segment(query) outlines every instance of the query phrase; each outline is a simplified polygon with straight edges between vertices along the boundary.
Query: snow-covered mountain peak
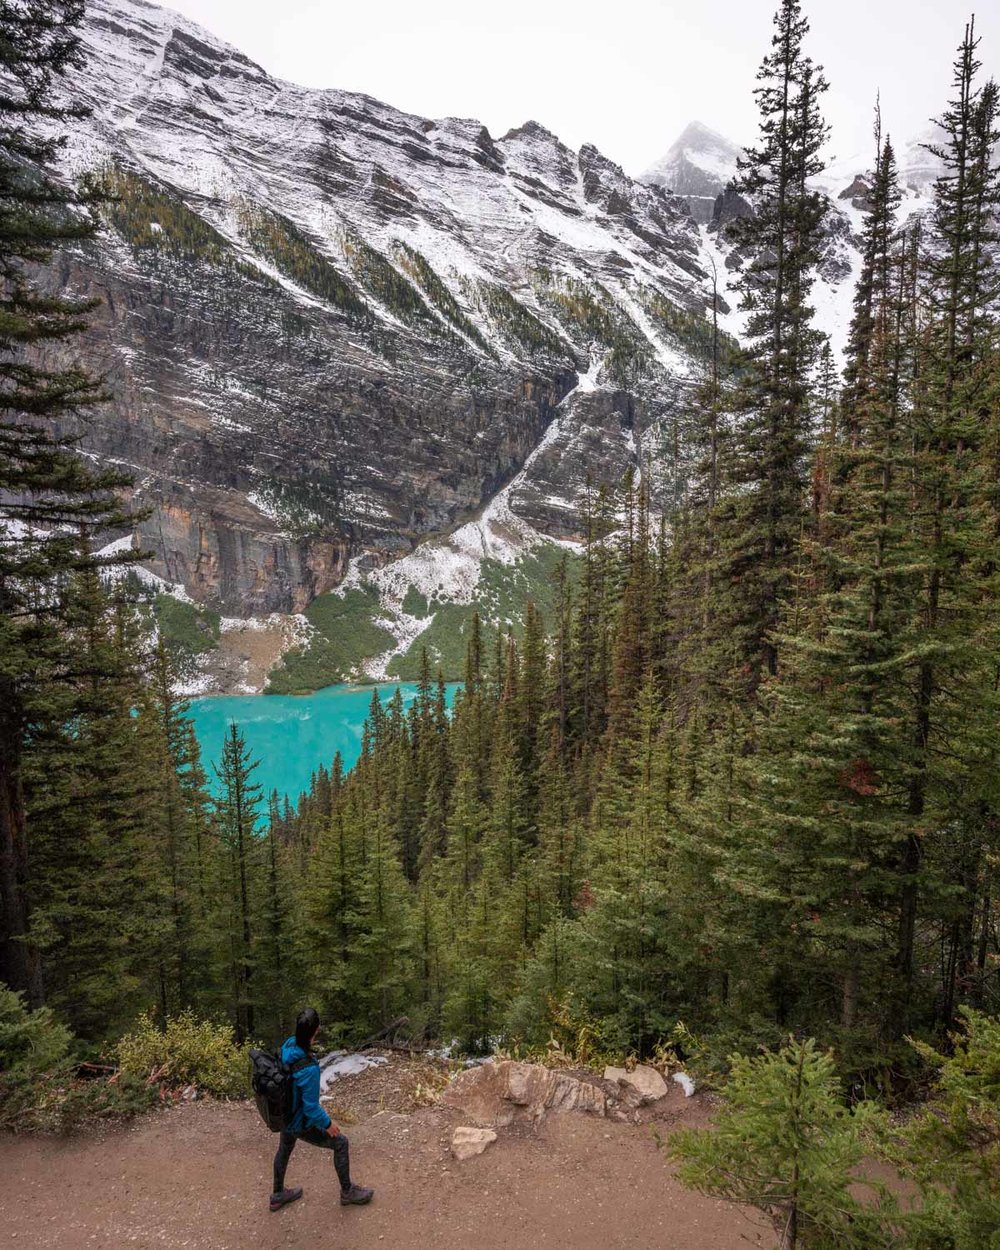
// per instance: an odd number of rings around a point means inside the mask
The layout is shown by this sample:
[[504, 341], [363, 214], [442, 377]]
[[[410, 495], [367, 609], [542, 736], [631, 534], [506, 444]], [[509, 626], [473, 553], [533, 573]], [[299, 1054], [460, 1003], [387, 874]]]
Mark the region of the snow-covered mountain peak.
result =
[[902, 184], [907, 188], [918, 193], [928, 192], [943, 171], [943, 161], [930, 149], [940, 145], [944, 137], [944, 133], [939, 126], [933, 123], [922, 132], [903, 145], [897, 152], [897, 160]]
[[576, 185], [577, 179], [577, 155], [553, 133], [536, 122], [528, 121], [523, 125], [507, 132], [499, 141], [499, 147], [505, 157], [509, 171], [515, 171], [529, 178], [540, 179], [551, 187], [568, 188]]
[[698, 121], [692, 121], [687, 125], [662, 158], [652, 164], [642, 176], [643, 182], [665, 188], [685, 198], [695, 219], [704, 223], [710, 220], [715, 198], [735, 174], [741, 148], [732, 141]]
[[555, 134], [542, 124], [532, 119], [528, 119], [521, 126], [510, 129], [502, 138], [503, 142], [522, 140], [528, 142], [543, 145], [565, 146]]
[[[722, 176], [729, 177], [735, 169], [736, 161], [741, 152], [740, 145], [695, 119], [687, 125], [671, 146], [661, 163], [671, 161], [684, 156], [701, 167], [712, 170]], [[653, 173], [656, 168], [655, 164], [649, 172]]]

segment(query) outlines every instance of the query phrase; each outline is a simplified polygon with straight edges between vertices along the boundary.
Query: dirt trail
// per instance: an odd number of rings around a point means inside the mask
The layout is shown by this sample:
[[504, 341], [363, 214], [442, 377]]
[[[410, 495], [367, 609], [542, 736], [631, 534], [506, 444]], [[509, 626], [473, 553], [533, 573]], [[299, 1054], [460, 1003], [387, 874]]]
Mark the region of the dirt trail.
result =
[[[60, 1139], [0, 1137], [0, 1227], [5, 1247], [71, 1250], [130, 1247], [202, 1250], [269, 1250], [288, 1247], [376, 1250], [384, 1246], [433, 1246], [435, 1250], [714, 1250], [773, 1250], [776, 1239], [759, 1216], [691, 1193], [674, 1180], [657, 1149], [648, 1125], [625, 1125], [578, 1114], [550, 1117], [538, 1131], [506, 1129], [483, 1156], [456, 1164], [448, 1148], [451, 1130], [462, 1118], [435, 1106], [406, 1115], [384, 1110], [349, 1127], [354, 1178], [377, 1189], [369, 1208], [340, 1208], [330, 1154], [299, 1144], [291, 1161], [287, 1183], [305, 1186], [304, 1199], [273, 1215], [266, 1206], [275, 1140], [262, 1126], [252, 1105], [205, 1102], [184, 1105], [117, 1127]], [[704, 1123], [707, 1113], [697, 1097], [686, 1102], [678, 1089], [654, 1109], [664, 1131], [681, 1123]]]

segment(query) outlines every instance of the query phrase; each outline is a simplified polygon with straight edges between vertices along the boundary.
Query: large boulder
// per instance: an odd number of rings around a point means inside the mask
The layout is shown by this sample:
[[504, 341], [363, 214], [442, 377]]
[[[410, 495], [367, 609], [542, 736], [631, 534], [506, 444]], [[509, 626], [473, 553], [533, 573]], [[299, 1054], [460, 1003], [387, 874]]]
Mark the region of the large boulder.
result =
[[607, 1096], [597, 1085], [540, 1065], [505, 1060], [487, 1063], [460, 1073], [440, 1097], [441, 1104], [460, 1110], [479, 1124], [500, 1127], [508, 1126], [516, 1120], [525, 1120], [536, 1124], [549, 1112], [579, 1111], [603, 1116], [607, 1114]]
[[637, 1065], [634, 1071], [616, 1067], [605, 1067], [604, 1079], [626, 1087], [629, 1094], [639, 1101], [640, 1105], [655, 1101], [665, 1096], [668, 1091], [668, 1087], [662, 1075], [654, 1068], [648, 1065]]
[[455, 1127], [452, 1138], [451, 1147], [452, 1154], [456, 1160], [461, 1161], [482, 1154], [491, 1144], [497, 1140], [497, 1133], [492, 1129], [467, 1126]]

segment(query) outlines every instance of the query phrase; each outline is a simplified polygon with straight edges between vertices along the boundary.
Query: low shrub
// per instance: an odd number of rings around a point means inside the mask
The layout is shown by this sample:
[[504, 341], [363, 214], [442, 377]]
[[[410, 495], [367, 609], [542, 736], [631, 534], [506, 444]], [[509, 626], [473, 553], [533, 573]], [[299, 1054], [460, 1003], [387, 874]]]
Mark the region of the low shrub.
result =
[[236, 1042], [229, 1026], [197, 1018], [193, 1012], [187, 1011], [168, 1019], [162, 1027], [148, 1014], [141, 1015], [134, 1029], [116, 1044], [114, 1055], [124, 1075], [169, 1085], [182, 1086], [192, 1085], [219, 1098], [240, 1098], [249, 1095], [249, 1043], [242, 1045]]
[[363, 661], [391, 648], [394, 638], [379, 620], [381, 611], [378, 597], [369, 589], [352, 589], [340, 594], [333, 592], [321, 595], [307, 607], [305, 614], [314, 631], [304, 647], [295, 648], [286, 653], [280, 665], [270, 674], [266, 694], [305, 694], [356, 676]]
[[908, 1250], [993, 1250], [1000, 1245], [1000, 1017], [991, 1017], [970, 1008], [962, 1008], [962, 1029], [950, 1036], [949, 1053], [940, 1053], [924, 1043], [913, 1042], [923, 1061], [937, 1069], [932, 1090], [926, 1105], [895, 1132], [889, 1146], [890, 1159], [920, 1190], [922, 1201], [908, 1212], [902, 1228]]
[[121, 1118], [149, 1109], [157, 1093], [140, 1080], [118, 1074], [101, 1073], [85, 1079], [80, 1077], [81, 1066], [72, 1056], [73, 1036], [48, 1007], [29, 1012], [21, 996], [0, 984], [0, 1128], [17, 1132], [65, 1132], [95, 1119]]
[[810, 1039], [801, 1041], [789, 1036], [780, 1049], [755, 1056], [731, 1055], [728, 1062], [729, 1075], [720, 1088], [723, 1101], [711, 1127], [677, 1129], [664, 1144], [682, 1183], [712, 1197], [757, 1208], [772, 1220], [783, 1246], [814, 1250], [886, 1250], [898, 1244], [892, 1231], [897, 1205], [884, 1185], [868, 1176], [864, 1183], [869, 1198], [857, 1194], [857, 1171], [885, 1122], [884, 1114], [873, 1102], [847, 1107], [833, 1057]]
[[153, 608], [157, 623], [167, 645], [173, 652], [185, 655], [197, 655], [215, 648], [219, 642], [221, 625], [220, 614], [212, 609], [177, 599], [166, 593], [156, 595]]
[[0, 984], [0, 1079], [6, 1087], [14, 1083], [32, 1082], [68, 1060], [72, 1039], [71, 1031], [61, 1024], [49, 1008], [42, 1008], [34, 1012], [29, 1012], [21, 995]]

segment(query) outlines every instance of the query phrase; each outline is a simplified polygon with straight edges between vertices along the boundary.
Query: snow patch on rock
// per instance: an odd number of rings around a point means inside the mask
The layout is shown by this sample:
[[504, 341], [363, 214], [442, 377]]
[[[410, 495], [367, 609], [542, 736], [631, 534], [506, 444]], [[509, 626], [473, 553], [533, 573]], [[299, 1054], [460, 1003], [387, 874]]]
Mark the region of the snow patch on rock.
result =
[[[131, 572], [138, 578], [140, 582], [156, 593], [165, 593], [183, 602], [195, 603], [181, 583], [174, 583], [156, 574], [140, 564], [128, 565], [108, 565], [101, 570], [101, 574], [107, 583], [113, 584], [122, 580]], [[128, 535], [113, 541], [100, 549], [95, 553], [97, 557], [112, 557], [136, 548], [132, 536]]]
[[319, 1060], [321, 1094], [326, 1093], [331, 1085], [342, 1077], [357, 1075], [369, 1068], [387, 1065], [389, 1061], [387, 1057], [382, 1055], [365, 1055], [337, 1050]]

